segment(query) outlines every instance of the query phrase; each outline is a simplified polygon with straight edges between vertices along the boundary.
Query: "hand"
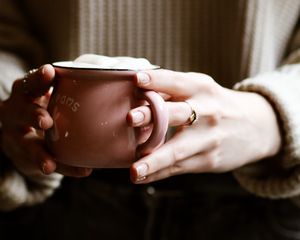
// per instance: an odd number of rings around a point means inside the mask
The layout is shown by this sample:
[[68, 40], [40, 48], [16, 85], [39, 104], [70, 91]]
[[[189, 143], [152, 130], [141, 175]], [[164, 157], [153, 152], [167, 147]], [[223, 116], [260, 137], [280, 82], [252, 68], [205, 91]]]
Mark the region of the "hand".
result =
[[54, 68], [48, 64], [40, 67], [38, 71], [29, 74], [22, 79], [19, 79], [14, 82], [11, 95], [8, 99], [0, 104], [0, 118], [2, 125], [1, 143], [3, 151], [19, 171], [28, 176], [34, 176], [42, 174], [50, 174], [55, 171], [65, 175], [79, 177], [86, 176], [91, 173], [91, 169], [70, 167], [56, 163], [53, 157], [46, 151], [44, 141], [44, 131], [53, 126], [53, 120], [46, 109], [49, 101], [50, 95], [49, 90], [53, 82], [55, 74]]
[[[169, 125], [176, 127], [176, 134], [157, 150], [135, 162], [131, 167], [131, 180], [136, 183], [146, 183], [155, 181], [175, 175], [187, 173], [218, 172], [223, 172], [235, 169], [244, 165], [277, 154], [280, 148], [281, 139], [276, 116], [268, 101], [257, 93], [240, 92], [224, 88], [219, 85], [209, 76], [201, 73], [185, 73], [166, 70], [157, 70], [138, 73], [136, 78], [138, 87], [149, 89], [162, 93], [166, 101], [169, 112]], [[145, 127], [151, 122], [151, 112], [145, 105], [131, 110], [128, 115], [129, 123], [134, 127]], [[186, 125], [193, 109], [196, 113], [197, 121], [191, 125]]]

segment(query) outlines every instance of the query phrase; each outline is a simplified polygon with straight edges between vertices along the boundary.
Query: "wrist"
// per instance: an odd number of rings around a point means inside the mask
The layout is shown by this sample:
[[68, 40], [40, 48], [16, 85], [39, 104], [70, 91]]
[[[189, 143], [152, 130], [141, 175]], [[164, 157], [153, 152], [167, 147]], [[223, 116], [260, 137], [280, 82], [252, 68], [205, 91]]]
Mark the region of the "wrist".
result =
[[252, 143], [256, 146], [257, 150], [257, 154], [256, 158], [257, 160], [270, 157], [278, 154], [281, 148], [282, 141], [280, 131], [279, 123], [276, 112], [269, 101], [263, 96], [257, 93], [251, 92], [235, 92], [242, 96], [241, 101], [239, 101], [240, 107], [244, 113], [249, 124], [253, 126], [256, 131], [256, 141]]

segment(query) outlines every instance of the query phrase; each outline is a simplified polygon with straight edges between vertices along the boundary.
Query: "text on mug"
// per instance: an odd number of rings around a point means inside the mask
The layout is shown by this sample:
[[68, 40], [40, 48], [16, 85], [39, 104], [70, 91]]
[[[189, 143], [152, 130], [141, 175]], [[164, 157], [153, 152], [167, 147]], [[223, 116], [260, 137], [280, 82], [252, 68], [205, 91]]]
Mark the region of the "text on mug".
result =
[[59, 103], [68, 107], [74, 112], [77, 112], [80, 106], [80, 104], [74, 100], [75, 99], [66, 95], [57, 94], [56, 100], [55, 98], [56, 103]]

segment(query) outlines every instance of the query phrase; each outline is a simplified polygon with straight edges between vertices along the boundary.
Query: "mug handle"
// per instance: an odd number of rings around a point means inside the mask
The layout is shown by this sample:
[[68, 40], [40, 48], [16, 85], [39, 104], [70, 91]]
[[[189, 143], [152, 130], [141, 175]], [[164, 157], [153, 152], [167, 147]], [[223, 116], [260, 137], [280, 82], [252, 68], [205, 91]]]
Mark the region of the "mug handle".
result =
[[168, 113], [164, 99], [156, 92], [154, 91], [142, 91], [141, 94], [141, 98], [142, 98], [148, 102], [152, 113], [153, 125], [153, 129], [151, 134], [147, 141], [139, 146], [139, 152], [143, 154], [141, 155], [146, 155], [152, 152], [158, 148], [164, 143], [166, 134], [168, 129]]

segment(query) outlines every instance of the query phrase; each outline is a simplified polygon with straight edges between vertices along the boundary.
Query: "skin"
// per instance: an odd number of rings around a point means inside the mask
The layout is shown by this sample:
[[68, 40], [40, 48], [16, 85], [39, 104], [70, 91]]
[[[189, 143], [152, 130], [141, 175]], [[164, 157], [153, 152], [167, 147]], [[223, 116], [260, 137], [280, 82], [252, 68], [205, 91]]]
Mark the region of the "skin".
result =
[[[256, 161], [275, 155], [281, 148], [281, 138], [275, 113], [267, 100], [257, 93], [240, 92], [224, 88], [216, 83], [210, 76], [199, 73], [187, 73], [164, 70], [157, 70], [137, 73], [135, 80], [137, 87], [154, 90], [160, 93], [166, 101], [169, 114], [169, 126], [176, 128], [176, 134], [157, 150], [146, 156], [140, 151], [139, 155], [143, 156], [131, 166], [130, 171], [132, 182], [142, 184], [160, 180], [175, 175], [189, 173], [216, 172], [226, 172]], [[52, 156], [46, 150], [43, 137], [43, 131], [53, 126], [53, 121], [46, 109], [50, 95], [48, 91], [53, 82], [55, 74], [53, 67], [49, 64], [40, 67], [38, 71], [28, 76], [25, 92], [22, 79], [15, 80], [10, 98], [0, 103], [0, 118], [2, 125], [1, 144], [4, 151], [18, 170], [26, 175], [50, 174], [55, 171], [67, 176], [84, 177], [90, 175], [93, 169], [72, 167], [58, 164]], [[151, 112], [147, 106], [141, 106], [130, 111], [127, 118], [128, 124], [141, 130], [139, 140], [140, 144], [145, 141], [151, 132]], [[191, 107], [196, 111], [197, 121], [192, 125], [186, 125], [192, 111]]]
[[44, 141], [43, 134], [44, 130], [52, 127], [53, 121], [46, 109], [50, 95], [48, 91], [54, 80], [55, 72], [52, 66], [48, 64], [40, 67], [38, 71], [32, 74], [27, 77], [26, 89], [24, 88], [23, 79], [19, 79], [14, 82], [11, 95], [8, 99], [0, 103], [0, 119], [2, 124], [1, 145], [4, 152], [19, 171], [28, 176], [34, 176], [42, 174], [50, 174], [55, 171], [67, 176], [81, 177], [88, 176], [92, 171], [92, 169], [71, 167], [56, 163], [54, 158], [46, 151]]
[[[268, 101], [260, 95], [255, 93], [234, 91], [223, 87], [216, 83], [210, 76], [199, 73], [185, 73], [165, 70], [151, 71], [137, 74], [136, 85], [145, 89], [150, 89], [162, 93], [166, 101], [169, 111], [169, 125], [176, 127], [176, 134], [155, 152], [143, 157], [133, 164], [131, 168], [131, 178], [134, 183], [147, 183], [160, 180], [175, 175], [188, 173], [223, 172], [233, 170], [242, 166], [277, 154], [281, 146], [281, 138], [278, 123], [273, 109]], [[129, 111], [130, 126], [147, 126], [151, 121], [151, 111], [144, 106]], [[190, 126], [185, 125], [192, 112], [191, 107], [197, 112], [197, 122]], [[188, 101], [188, 104], [183, 101]]]

